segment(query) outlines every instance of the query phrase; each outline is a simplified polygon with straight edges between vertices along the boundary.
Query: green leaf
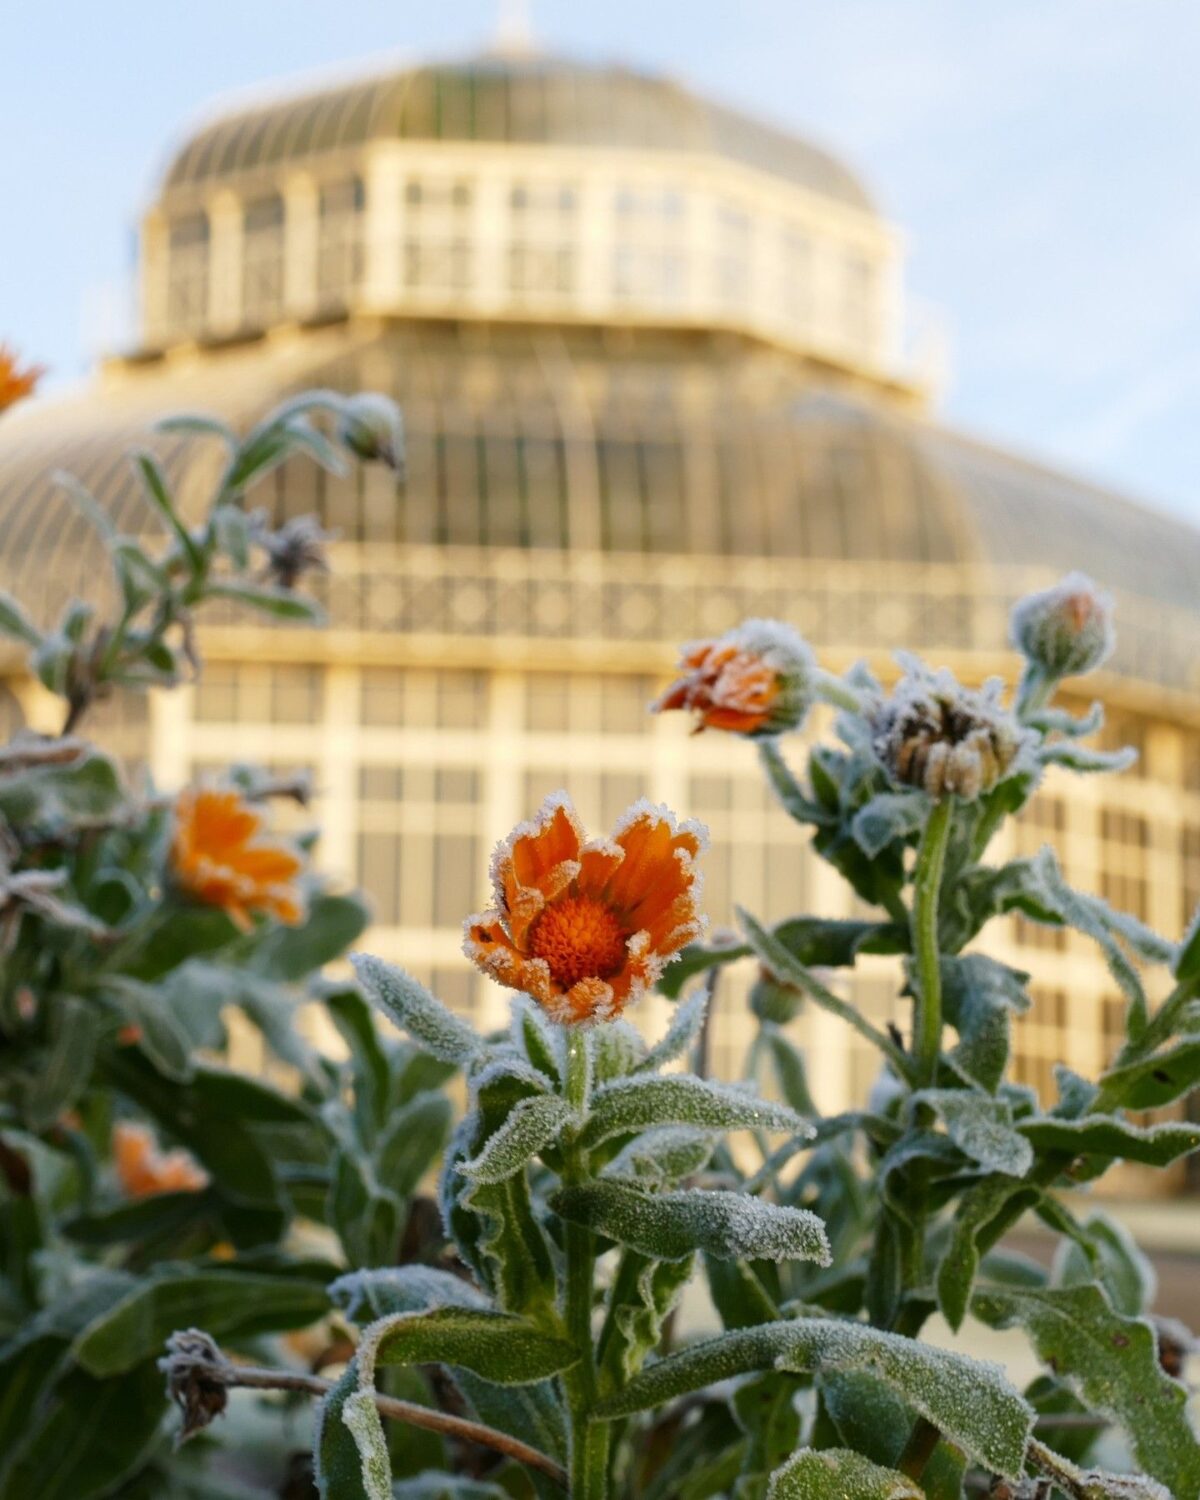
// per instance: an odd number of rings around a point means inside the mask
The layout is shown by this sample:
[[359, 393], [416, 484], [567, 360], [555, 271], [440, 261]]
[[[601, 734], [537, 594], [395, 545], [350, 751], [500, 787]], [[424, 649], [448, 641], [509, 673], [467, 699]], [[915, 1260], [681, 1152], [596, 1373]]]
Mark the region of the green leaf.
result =
[[1154, 1109], [1171, 1103], [1187, 1094], [1200, 1083], [1200, 1035], [1189, 1035], [1151, 1056], [1117, 1067], [1110, 1068], [1100, 1079], [1106, 1097], [1122, 1107], [1138, 1110]]
[[762, 1023], [760, 1034], [769, 1054], [783, 1098], [798, 1114], [811, 1116], [817, 1113], [809, 1088], [804, 1057], [777, 1025], [768, 1021]]
[[1170, 1123], [1141, 1127], [1113, 1116], [1099, 1115], [1076, 1120], [1041, 1117], [1023, 1120], [1016, 1127], [1038, 1154], [1054, 1151], [1107, 1160], [1121, 1159], [1159, 1167], [1200, 1148], [1200, 1126]]
[[851, 821], [852, 836], [868, 858], [876, 858], [892, 843], [911, 839], [920, 832], [929, 815], [931, 800], [921, 791], [883, 792], [874, 796], [855, 812]]
[[790, 984], [801, 990], [819, 1005], [839, 1017], [887, 1056], [901, 1077], [912, 1078], [912, 1061], [888, 1035], [873, 1025], [855, 1007], [840, 999], [819, 982], [795, 957], [776, 934], [769, 933], [751, 916], [739, 908], [738, 917], [751, 946], [765, 966], [782, 982]]
[[1129, 1230], [1117, 1220], [1095, 1209], [1075, 1230], [1075, 1237], [1062, 1240], [1055, 1265], [1055, 1282], [1060, 1285], [1076, 1285], [1096, 1280], [1103, 1287], [1114, 1309], [1123, 1316], [1138, 1317], [1153, 1304], [1157, 1282], [1153, 1265], [1137, 1244]]
[[1179, 946], [1173, 965], [1173, 974], [1180, 985], [1195, 985], [1200, 979], [1200, 907], [1198, 907]]
[[532, 1158], [554, 1143], [572, 1116], [571, 1107], [557, 1095], [541, 1095], [520, 1100], [496, 1132], [487, 1138], [480, 1152], [460, 1168], [464, 1175], [481, 1183], [498, 1183], [521, 1171]]
[[353, 1362], [317, 1406], [313, 1445], [314, 1475], [321, 1500], [392, 1500], [392, 1475], [387, 1443], [380, 1423], [368, 1424], [356, 1416], [353, 1432], [347, 1420], [346, 1406], [358, 1395], [357, 1372]]
[[345, 1254], [352, 1264], [367, 1265], [391, 1262], [395, 1257], [401, 1226], [401, 1205], [396, 1195], [386, 1190], [376, 1178], [370, 1162], [349, 1150], [339, 1149], [335, 1152], [326, 1208], [328, 1220], [341, 1241]]
[[822, 826], [834, 821], [827, 806], [806, 796], [784, 759], [775, 738], [767, 738], [759, 741], [758, 748], [760, 761], [771, 787], [785, 811], [797, 822]]
[[76, 1368], [56, 1384], [48, 1401], [38, 1410], [27, 1413], [30, 1426], [0, 1481], [0, 1500], [96, 1500], [116, 1492], [122, 1481], [134, 1474], [158, 1441], [166, 1406], [162, 1376], [153, 1358], [117, 1379], [96, 1377]]
[[685, 1054], [698, 1038], [703, 1027], [708, 1007], [708, 994], [702, 989], [677, 1007], [665, 1035], [636, 1067], [637, 1071], [654, 1072], [667, 1063]]
[[148, 498], [161, 515], [176, 538], [193, 574], [199, 575], [205, 566], [202, 551], [188, 531], [180, 515], [166, 479], [155, 456], [144, 449], [130, 455]]
[[977, 1292], [972, 1303], [973, 1312], [992, 1327], [1007, 1328], [1019, 1324], [1027, 1331], [1041, 1360], [1070, 1381], [1090, 1408], [1108, 1414], [1125, 1429], [1140, 1467], [1179, 1497], [1200, 1495], [1200, 1442], [1187, 1417], [1188, 1395], [1185, 1387], [1165, 1374], [1159, 1363], [1155, 1332], [1149, 1322], [1117, 1314], [1099, 1286], [1094, 1284], [1042, 1289], [990, 1288]]
[[688, 1075], [649, 1076], [641, 1075], [612, 1082], [595, 1091], [588, 1118], [580, 1135], [580, 1146], [589, 1150], [614, 1137], [664, 1125], [687, 1125], [709, 1130], [761, 1129], [811, 1135], [813, 1129], [788, 1107], [767, 1101], [735, 1086], [711, 1082]]
[[926, 1089], [911, 1095], [910, 1109], [923, 1105], [933, 1109], [943, 1120], [950, 1139], [964, 1155], [990, 1172], [1002, 1173], [1012, 1177], [1023, 1177], [1033, 1164], [1033, 1151], [1028, 1141], [1014, 1129], [1011, 1109], [1005, 1101], [962, 1090]]
[[236, 447], [237, 435], [229, 425], [217, 418], [201, 414], [174, 414], [155, 422], [155, 429], [160, 432], [190, 436], [214, 436], [219, 438], [231, 447]]
[[562, 1051], [560, 1043], [562, 1028], [555, 1028], [559, 1034], [557, 1038], [546, 1020], [544, 1013], [537, 1004], [524, 995], [517, 995], [512, 1004], [512, 1034], [514, 1043], [525, 1055], [530, 1065], [549, 1079], [556, 1088], [562, 1083]]
[[895, 1470], [885, 1469], [856, 1453], [845, 1449], [812, 1450], [804, 1448], [773, 1474], [767, 1493], [768, 1500], [854, 1500], [925, 1500], [925, 1492], [912, 1480]]
[[1135, 764], [1138, 758], [1138, 752], [1130, 746], [1116, 751], [1102, 751], [1076, 744], [1059, 742], [1041, 747], [1036, 754], [1040, 764], [1061, 766], [1079, 773], [1120, 773]]
[[665, 1321], [682, 1296], [694, 1270], [694, 1258], [689, 1256], [677, 1261], [658, 1261], [633, 1250], [626, 1250], [622, 1255], [607, 1298], [607, 1315], [598, 1348], [597, 1361], [611, 1388], [617, 1388], [638, 1372], [648, 1354], [657, 1348]]
[[365, 1324], [393, 1314], [425, 1310], [446, 1305], [477, 1309], [490, 1307], [487, 1297], [468, 1281], [449, 1272], [422, 1264], [354, 1271], [340, 1277], [328, 1287], [330, 1299], [352, 1323]]
[[320, 604], [313, 597], [287, 589], [235, 579], [227, 579], [207, 585], [208, 597], [219, 598], [246, 605], [276, 618], [318, 624], [323, 620], [324, 613]]
[[464, 1067], [477, 1058], [483, 1047], [482, 1040], [471, 1027], [448, 1010], [422, 985], [403, 970], [368, 955], [354, 955], [352, 960], [358, 978], [369, 998], [421, 1047], [443, 1061]]
[[94, 1247], [109, 1246], [158, 1238], [175, 1232], [197, 1221], [218, 1217], [219, 1209], [211, 1192], [180, 1191], [159, 1193], [67, 1219], [61, 1226], [64, 1234], [78, 1244]]
[[742, 1328], [775, 1321], [780, 1315], [777, 1306], [753, 1268], [744, 1260], [728, 1261], [707, 1254], [704, 1258], [706, 1275], [712, 1300], [726, 1329]]
[[[899, 1465], [919, 1414], [884, 1382], [868, 1374], [853, 1372], [828, 1372], [818, 1377], [817, 1386], [821, 1405], [833, 1428], [830, 1444], [850, 1449], [887, 1470]], [[928, 1500], [962, 1500], [966, 1458], [961, 1450], [949, 1442], [938, 1442], [921, 1472], [921, 1487]]]
[[950, 1230], [950, 1235], [938, 1267], [936, 1285], [939, 1308], [953, 1330], [958, 1331], [965, 1317], [974, 1280], [980, 1265], [980, 1239], [993, 1241], [1000, 1236], [990, 1231], [996, 1226], [1012, 1224], [1038, 1197], [1038, 1191], [1024, 1186], [1009, 1176], [998, 1175], [985, 1178], [966, 1190], [959, 1201]]
[[341, 957], [366, 928], [370, 916], [361, 897], [322, 892], [312, 899], [301, 925], [269, 927], [255, 944], [248, 961], [248, 967], [267, 978], [284, 982], [298, 982]]
[[89, 747], [79, 759], [64, 764], [38, 766], [0, 778], [0, 812], [13, 827], [54, 830], [65, 824], [103, 819], [123, 808], [125, 793], [117, 765], [106, 755]]
[[162, 990], [120, 974], [101, 979], [100, 992], [115, 1002], [128, 1023], [135, 1025], [141, 1032], [138, 1046], [160, 1073], [175, 1081], [184, 1082], [192, 1077], [191, 1041], [171, 1011]]
[[688, 1190], [650, 1194], [628, 1182], [615, 1179], [601, 1179], [557, 1190], [548, 1200], [553, 1212], [657, 1260], [680, 1260], [698, 1249], [724, 1259], [809, 1260], [828, 1266], [830, 1251], [822, 1222], [809, 1211], [767, 1203], [758, 1198], [737, 1192]]
[[959, 1032], [959, 1041], [946, 1058], [963, 1080], [994, 1094], [1006, 1072], [1010, 1049], [1011, 1015], [1027, 1011], [1031, 1002], [1025, 986], [1030, 976], [979, 953], [962, 956], [943, 956], [940, 962], [945, 1019]]
[[427, 1091], [419, 1094], [394, 1113], [377, 1142], [374, 1155], [376, 1177], [383, 1187], [402, 1201], [415, 1192], [422, 1178], [440, 1155], [449, 1137], [453, 1113], [451, 1101], [443, 1094]]
[[75, 997], [65, 997], [52, 1007], [48, 1050], [42, 1053], [37, 1071], [32, 1077], [25, 1101], [25, 1115], [29, 1127], [36, 1132], [46, 1129], [74, 1102], [88, 1085], [100, 1030], [99, 1020], [94, 1007]]
[[1008, 1382], [1001, 1368], [857, 1323], [831, 1319], [804, 1318], [738, 1330], [693, 1345], [646, 1368], [622, 1391], [598, 1403], [598, 1414], [605, 1419], [630, 1415], [743, 1373], [774, 1368], [817, 1373], [860, 1371], [883, 1381], [960, 1448], [996, 1473], [1013, 1478], [1021, 1476], [1033, 1412]]
[[217, 1339], [234, 1339], [264, 1332], [304, 1327], [322, 1317], [329, 1308], [325, 1286], [292, 1276], [275, 1276], [232, 1269], [213, 1271], [184, 1268], [160, 1268], [81, 1332], [72, 1351], [77, 1363], [94, 1376], [106, 1377], [123, 1372], [158, 1354], [173, 1330], [191, 1325], [202, 1326]]
[[0, 590], [0, 633], [20, 640], [34, 648], [41, 643], [42, 636], [17, 601], [5, 591]]
[[645, 1041], [634, 1026], [622, 1018], [589, 1029], [585, 1037], [591, 1082], [590, 1088], [596, 1088], [634, 1072], [646, 1058], [648, 1051]]
[[681, 1179], [702, 1170], [711, 1158], [718, 1138], [715, 1133], [684, 1126], [665, 1126], [644, 1131], [626, 1143], [619, 1152], [603, 1169], [604, 1177], [629, 1178], [657, 1187], [672, 1187]]
[[442, 1473], [426, 1472], [413, 1478], [395, 1482], [391, 1492], [392, 1500], [508, 1500], [509, 1492], [498, 1485]]

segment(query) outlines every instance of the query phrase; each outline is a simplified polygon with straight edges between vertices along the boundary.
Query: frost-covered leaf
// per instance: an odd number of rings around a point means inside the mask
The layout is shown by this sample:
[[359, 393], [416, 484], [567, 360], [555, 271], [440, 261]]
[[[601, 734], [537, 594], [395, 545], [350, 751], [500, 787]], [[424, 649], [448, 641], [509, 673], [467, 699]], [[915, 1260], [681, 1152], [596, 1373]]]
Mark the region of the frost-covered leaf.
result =
[[817, 1113], [809, 1088], [804, 1056], [777, 1025], [769, 1021], [762, 1023], [760, 1034], [772, 1063], [781, 1094], [788, 1105], [802, 1115], [813, 1115]]
[[674, 1186], [679, 1180], [702, 1170], [712, 1156], [719, 1137], [714, 1133], [683, 1126], [666, 1126], [644, 1131], [630, 1140], [603, 1170], [602, 1176], [631, 1178], [656, 1187]]
[[508, 1500], [509, 1492], [497, 1485], [488, 1482], [464, 1478], [446, 1473], [427, 1471], [414, 1477], [396, 1482], [392, 1488], [392, 1500]]
[[462, 1174], [480, 1183], [499, 1183], [522, 1170], [529, 1160], [554, 1142], [572, 1116], [571, 1107], [558, 1095], [540, 1095], [520, 1100], [495, 1133], [488, 1137], [477, 1155], [462, 1165]]
[[537, 1004], [524, 995], [517, 995], [513, 1001], [511, 1030], [514, 1043], [524, 1054], [532, 1067], [548, 1077], [556, 1087], [561, 1084], [564, 1062], [562, 1043], [563, 1027], [554, 1028], [547, 1022], [545, 1014]]
[[[901, 1461], [919, 1414], [890, 1387], [874, 1376], [858, 1372], [826, 1372], [817, 1378], [816, 1385], [824, 1411], [832, 1425], [832, 1432], [823, 1437], [831, 1445], [853, 1450], [884, 1469], [895, 1469]], [[928, 1500], [962, 1500], [966, 1457], [958, 1447], [944, 1440], [937, 1443], [921, 1471], [921, 1487]]]
[[1177, 1123], [1164, 1123], [1143, 1127], [1113, 1116], [1098, 1115], [1076, 1120], [1038, 1117], [1021, 1121], [1017, 1127], [1038, 1153], [1053, 1151], [1106, 1160], [1122, 1159], [1159, 1167], [1200, 1148], [1200, 1126]]
[[1009, 1059], [1011, 1015], [1029, 1010], [1030, 999], [1025, 986], [1030, 976], [979, 953], [963, 956], [944, 956], [940, 963], [945, 1018], [959, 1032], [959, 1043], [949, 1052], [947, 1060], [964, 1080], [994, 1093], [1005, 1073]]
[[1033, 1412], [1009, 1383], [1002, 1368], [857, 1323], [831, 1319], [802, 1318], [733, 1331], [691, 1346], [644, 1369], [625, 1389], [599, 1403], [599, 1414], [606, 1419], [629, 1415], [744, 1373], [777, 1367], [798, 1372], [862, 1371], [883, 1381], [975, 1460], [1007, 1478], [1021, 1475]]
[[1038, 1198], [1038, 1190], [1026, 1187], [1008, 1175], [998, 1175], [983, 1179], [963, 1193], [951, 1224], [949, 1238], [939, 1264], [936, 1279], [939, 1308], [951, 1327], [957, 1331], [965, 1316], [974, 1280], [980, 1265], [979, 1239], [986, 1233], [989, 1240], [999, 1237], [989, 1232], [994, 1226], [1011, 1224]]
[[1129, 1230], [1117, 1220], [1097, 1209], [1075, 1227], [1073, 1237], [1063, 1239], [1055, 1262], [1054, 1278], [1057, 1285], [1076, 1285], [1096, 1280], [1102, 1285], [1116, 1311], [1124, 1316], [1138, 1317], [1153, 1304], [1158, 1279], [1149, 1258], [1141, 1251]]
[[1082, 1469], [1038, 1443], [1034, 1456], [1034, 1464], [1044, 1474], [1052, 1476], [1056, 1482], [1055, 1494], [1068, 1494], [1075, 1500], [1178, 1500], [1178, 1496], [1169, 1494], [1166, 1489], [1155, 1481], [1139, 1474], [1117, 1474], [1095, 1469]]
[[682, 1190], [652, 1195], [625, 1181], [602, 1179], [559, 1190], [550, 1197], [549, 1206], [562, 1216], [657, 1260], [678, 1260], [698, 1250], [726, 1259], [811, 1260], [826, 1266], [831, 1261], [828, 1242], [821, 1220], [809, 1211], [769, 1204], [741, 1192]]
[[1198, 907], [1189, 924], [1174, 959], [1172, 967], [1174, 976], [1181, 985], [1195, 985], [1200, 979], [1200, 907]]
[[619, 1019], [593, 1028], [587, 1033], [586, 1040], [592, 1083], [596, 1087], [623, 1077], [640, 1067], [647, 1055], [646, 1043], [639, 1032], [627, 1020]]
[[743, 1089], [686, 1075], [654, 1076], [645, 1074], [612, 1082], [596, 1090], [579, 1143], [588, 1150], [613, 1137], [664, 1125], [687, 1125], [708, 1130], [756, 1129], [811, 1134], [811, 1127], [788, 1107], [760, 1099]]
[[885, 792], [875, 795], [855, 813], [851, 822], [851, 831], [856, 842], [868, 857], [875, 858], [894, 841], [909, 839], [921, 830], [930, 812], [931, 801], [922, 791]]
[[1100, 1079], [1107, 1096], [1122, 1107], [1138, 1110], [1158, 1108], [1186, 1095], [1200, 1083], [1200, 1035], [1189, 1035], [1150, 1057], [1109, 1069]]
[[469, 1308], [487, 1308], [490, 1304], [486, 1295], [460, 1276], [423, 1264], [354, 1271], [337, 1278], [328, 1288], [330, 1299], [349, 1321], [362, 1325], [393, 1314], [423, 1310], [437, 1306], [459, 1306]]
[[745, 1260], [729, 1261], [706, 1254], [704, 1264], [711, 1298], [725, 1329], [743, 1328], [773, 1321], [779, 1317], [779, 1309], [754, 1268]]
[[846, 1449], [802, 1449], [773, 1474], [767, 1493], [768, 1500], [922, 1500], [926, 1493], [912, 1480], [897, 1471], [883, 1468], [854, 1452]]
[[766, 1500], [771, 1476], [799, 1445], [800, 1419], [795, 1397], [805, 1382], [804, 1378], [772, 1370], [739, 1382], [731, 1397], [734, 1415], [746, 1438], [740, 1474], [733, 1495], [735, 1500]]
[[375, 1175], [384, 1188], [402, 1201], [411, 1195], [444, 1148], [450, 1132], [453, 1109], [449, 1098], [439, 1092], [428, 1090], [420, 1093], [392, 1113], [375, 1146], [374, 1157]]
[[1033, 1164], [1033, 1151], [1028, 1141], [1014, 1129], [1011, 1109], [1004, 1101], [963, 1090], [927, 1089], [912, 1095], [912, 1106], [922, 1104], [931, 1107], [942, 1118], [950, 1139], [964, 1155], [990, 1172], [1002, 1173], [1014, 1177], [1023, 1177]]
[[972, 1303], [973, 1312], [992, 1327], [1024, 1326], [1041, 1360], [1074, 1385], [1090, 1409], [1108, 1414], [1125, 1428], [1140, 1467], [1178, 1496], [1200, 1496], [1200, 1442], [1187, 1417], [1188, 1390], [1161, 1370], [1154, 1330], [1146, 1320], [1124, 1317], [1115, 1312], [1099, 1285], [1093, 1284], [1041, 1289], [995, 1288], [977, 1291]]
[[391, 1465], [381, 1424], [370, 1426], [358, 1421], [356, 1432], [345, 1421], [345, 1404], [357, 1395], [357, 1371], [352, 1363], [316, 1407], [314, 1415], [313, 1453], [315, 1479], [320, 1500], [392, 1500]]
[[443, 1061], [464, 1067], [474, 1060], [483, 1048], [482, 1040], [471, 1027], [448, 1010], [418, 981], [401, 969], [368, 955], [358, 954], [352, 959], [358, 978], [369, 998], [421, 1047]]
[[701, 1032], [708, 1006], [708, 993], [701, 988], [697, 993], [678, 1005], [665, 1035], [637, 1066], [636, 1071], [655, 1071], [687, 1052]]
[[1043, 765], [1057, 765], [1081, 773], [1120, 773], [1135, 764], [1138, 758], [1137, 750], [1129, 746], [1116, 751], [1103, 751], [1073, 743], [1058, 742], [1041, 747], [1037, 753], [1038, 761]]
[[664, 1322], [683, 1294], [694, 1270], [694, 1257], [688, 1256], [676, 1261], [655, 1260], [628, 1248], [623, 1253], [607, 1297], [607, 1314], [598, 1349], [598, 1364], [607, 1377], [610, 1388], [622, 1385], [640, 1369], [647, 1355], [657, 1348]]

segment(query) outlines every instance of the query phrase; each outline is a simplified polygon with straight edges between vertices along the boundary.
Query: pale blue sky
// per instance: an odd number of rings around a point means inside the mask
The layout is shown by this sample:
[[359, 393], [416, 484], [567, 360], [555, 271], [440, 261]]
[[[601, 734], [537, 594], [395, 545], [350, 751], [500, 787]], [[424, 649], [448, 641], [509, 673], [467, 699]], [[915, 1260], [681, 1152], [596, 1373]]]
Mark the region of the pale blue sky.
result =
[[[535, 31], [545, 46], [664, 69], [834, 147], [861, 172], [886, 214], [908, 234], [910, 294], [940, 309], [954, 346], [945, 418], [1200, 518], [1200, 6], [1193, 0], [603, 0], [534, 0]], [[171, 146], [214, 99], [260, 82], [395, 55], [466, 50], [487, 41], [495, 25], [495, 0], [43, 0], [39, 7], [0, 0], [0, 335], [51, 365], [59, 381], [83, 373], [102, 289], [129, 274], [135, 221]]]

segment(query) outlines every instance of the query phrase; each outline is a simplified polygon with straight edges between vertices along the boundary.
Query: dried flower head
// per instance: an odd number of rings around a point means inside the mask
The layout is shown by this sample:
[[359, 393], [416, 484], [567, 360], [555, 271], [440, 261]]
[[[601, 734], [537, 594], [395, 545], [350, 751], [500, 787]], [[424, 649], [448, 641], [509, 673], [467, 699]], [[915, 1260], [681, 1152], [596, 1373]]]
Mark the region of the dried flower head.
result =
[[44, 367], [31, 365], [21, 366], [15, 353], [9, 346], [0, 344], [0, 413], [33, 393], [45, 372]]
[[296, 882], [305, 862], [293, 846], [266, 834], [266, 814], [234, 789], [196, 788], [181, 793], [175, 807], [176, 828], [171, 853], [171, 867], [177, 883], [198, 901], [223, 908], [239, 926], [249, 929], [252, 913], [267, 913], [288, 924], [298, 924], [304, 916], [304, 901]]
[[622, 817], [611, 839], [587, 841], [569, 798], [562, 792], [548, 798], [534, 819], [518, 826], [494, 853], [491, 870], [496, 906], [464, 924], [464, 953], [497, 982], [530, 995], [556, 1021], [567, 1026], [612, 1020], [653, 985], [679, 951], [702, 931], [704, 922], [698, 910], [700, 875], [695, 861], [707, 844], [707, 832], [694, 822], [678, 823], [666, 808], [639, 801]]
[[1000, 683], [992, 682], [980, 693], [962, 687], [948, 670], [933, 673], [914, 662], [889, 699], [879, 704], [872, 718], [874, 749], [895, 782], [920, 788], [933, 797], [953, 794], [969, 800], [989, 791], [1010, 773], [1029, 736], [999, 702]]
[[683, 648], [679, 677], [651, 707], [654, 712], [685, 708], [695, 715], [696, 731], [713, 727], [752, 737], [772, 736], [800, 728], [811, 706], [816, 665], [810, 647], [790, 626], [774, 620], [749, 619], [716, 640], [693, 642]]
[[1010, 641], [1035, 665], [1053, 679], [1085, 673], [1101, 665], [1114, 650], [1113, 598], [1079, 572], [1069, 574], [1052, 588], [1026, 596], [1014, 606], [1010, 620]]
[[338, 438], [350, 451], [363, 460], [383, 462], [398, 473], [402, 471], [404, 446], [402, 417], [395, 403], [383, 394], [366, 392], [346, 400], [338, 427]]
[[306, 572], [330, 572], [325, 550], [328, 544], [336, 539], [337, 533], [323, 530], [316, 516], [295, 516], [275, 531], [265, 524], [265, 517], [260, 513], [255, 516], [252, 531], [254, 541], [266, 554], [264, 579], [290, 591]]
[[177, 1442], [182, 1443], [206, 1427], [226, 1409], [227, 1401], [229, 1363], [209, 1334], [192, 1328], [172, 1333], [167, 1342], [167, 1355], [158, 1361], [158, 1367], [166, 1377], [168, 1395], [179, 1407], [183, 1415], [183, 1423]]
[[150, 1129], [132, 1122], [120, 1122], [113, 1127], [112, 1138], [113, 1161], [118, 1178], [125, 1192], [132, 1198], [143, 1198], [166, 1192], [197, 1192], [207, 1185], [208, 1177], [186, 1151], [159, 1152]]

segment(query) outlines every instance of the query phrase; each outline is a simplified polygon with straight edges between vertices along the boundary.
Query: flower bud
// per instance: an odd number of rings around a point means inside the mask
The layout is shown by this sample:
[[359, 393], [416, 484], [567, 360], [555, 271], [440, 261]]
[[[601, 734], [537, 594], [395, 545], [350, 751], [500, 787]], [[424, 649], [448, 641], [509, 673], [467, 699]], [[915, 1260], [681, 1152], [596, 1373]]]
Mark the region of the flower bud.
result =
[[21, 366], [15, 353], [8, 346], [0, 345], [0, 412], [31, 395], [35, 390], [45, 372], [43, 367], [29, 365]]
[[1111, 654], [1114, 644], [1112, 597], [1081, 573], [1072, 573], [1050, 589], [1026, 596], [1013, 607], [1010, 622], [1011, 643], [1022, 651], [1031, 663], [1053, 679], [1089, 672], [1099, 666]]
[[894, 782], [919, 788], [934, 798], [953, 794], [970, 801], [988, 792], [1012, 772], [1018, 756], [1030, 737], [998, 703], [998, 683], [979, 693], [963, 688], [947, 670], [933, 674], [918, 664], [901, 680], [890, 699], [878, 705], [871, 719], [874, 749]]
[[676, 709], [688, 709], [695, 715], [696, 731], [711, 727], [751, 737], [768, 737], [800, 728], [813, 702], [816, 664], [810, 647], [792, 628], [778, 621], [750, 619], [716, 640], [695, 642], [685, 647], [680, 662], [681, 675], [652, 706], [653, 713]]
[[382, 394], [368, 392], [349, 398], [345, 403], [337, 433], [339, 441], [358, 457], [366, 461], [381, 461], [399, 473], [403, 467], [404, 442], [402, 417], [394, 402]]

